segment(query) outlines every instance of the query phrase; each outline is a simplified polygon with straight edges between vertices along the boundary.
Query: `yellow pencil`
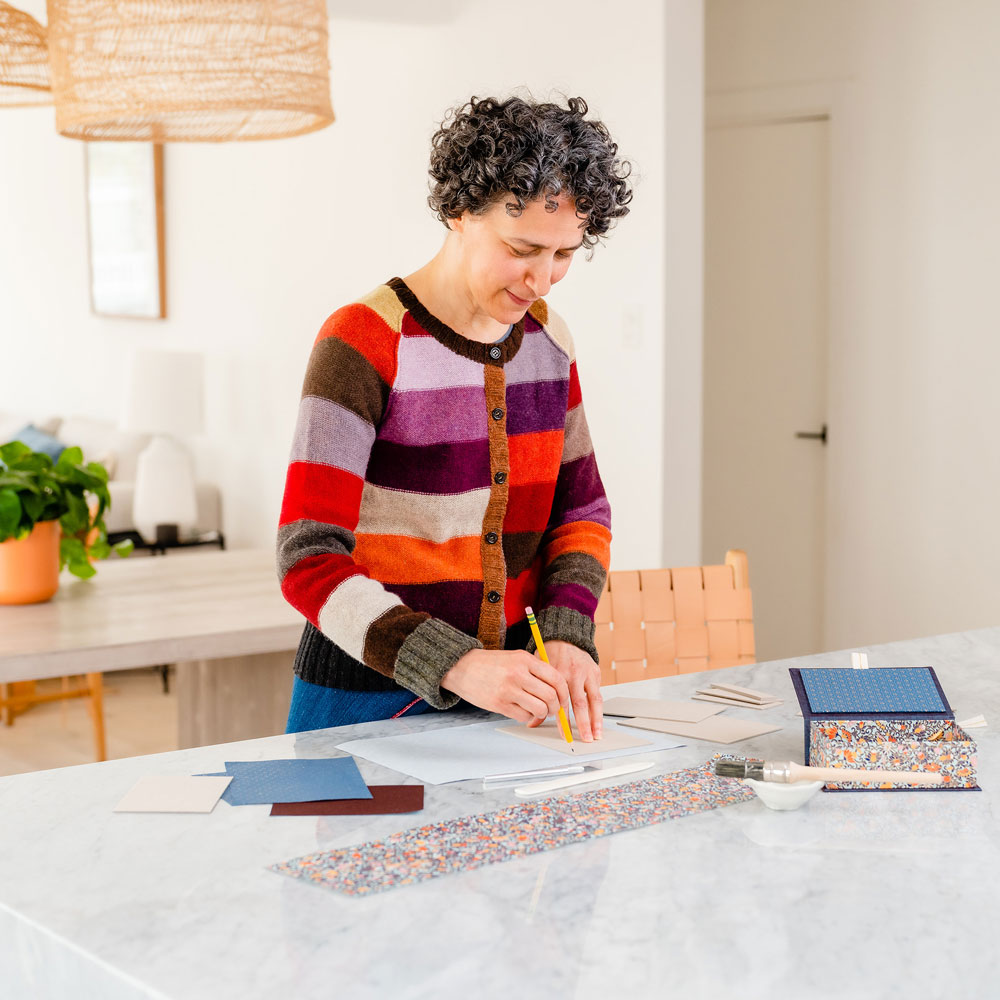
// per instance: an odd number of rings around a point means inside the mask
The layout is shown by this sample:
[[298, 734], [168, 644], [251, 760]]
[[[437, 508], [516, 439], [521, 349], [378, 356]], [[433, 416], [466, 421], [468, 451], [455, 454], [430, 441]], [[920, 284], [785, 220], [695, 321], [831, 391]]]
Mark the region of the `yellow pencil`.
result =
[[[526, 612], [529, 625], [540, 657], [544, 662], [549, 663], [540, 631], [531, 607], [526, 607]], [[558, 722], [565, 740], [570, 744], [574, 742], [567, 715], [561, 704], [558, 711]]]

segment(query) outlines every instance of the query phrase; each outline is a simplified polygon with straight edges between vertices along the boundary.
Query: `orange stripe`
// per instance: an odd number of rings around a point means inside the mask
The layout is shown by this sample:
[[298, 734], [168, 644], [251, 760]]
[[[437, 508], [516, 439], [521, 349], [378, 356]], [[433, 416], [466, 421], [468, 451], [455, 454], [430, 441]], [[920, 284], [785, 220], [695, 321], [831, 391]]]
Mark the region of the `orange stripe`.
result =
[[611, 532], [603, 526], [590, 521], [577, 521], [561, 525], [548, 534], [543, 558], [546, 563], [550, 563], [560, 555], [575, 552], [585, 553], [595, 557], [605, 570], [609, 567]]
[[510, 436], [508, 440], [510, 471], [509, 479], [512, 486], [530, 483], [556, 482], [558, 475], [563, 446], [563, 431], [543, 431]]
[[354, 348], [368, 360], [385, 382], [391, 386], [395, 380], [397, 347], [399, 336], [372, 308], [355, 302], [338, 310], [326, 320], [316, 338], [315, 344], [328, 337], [336, 337]]
[[418, 584], [462, 580], [482, 580], [482, 570], [480, 552], [481, 540], [479, 535], [453, 538], [444, 543], [396, 535], [359, 533], [356, 537], [357, 543], [353, 556], [356, 563], [366, 568], [374, 579], [386, 584]]

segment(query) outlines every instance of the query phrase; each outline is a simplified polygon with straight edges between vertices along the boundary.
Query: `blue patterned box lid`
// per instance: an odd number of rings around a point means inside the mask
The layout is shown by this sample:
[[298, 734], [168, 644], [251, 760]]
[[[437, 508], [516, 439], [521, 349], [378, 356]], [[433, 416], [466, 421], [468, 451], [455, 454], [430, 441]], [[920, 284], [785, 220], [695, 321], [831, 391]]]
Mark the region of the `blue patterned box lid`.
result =
[[864, 669], [846, 668], [792, 668], [790, 672], [804, 718], [813, 716], [864, 717], [874, 716], [952, 718], [953, 714], [933, 669], [929, 667], [876, 667]]

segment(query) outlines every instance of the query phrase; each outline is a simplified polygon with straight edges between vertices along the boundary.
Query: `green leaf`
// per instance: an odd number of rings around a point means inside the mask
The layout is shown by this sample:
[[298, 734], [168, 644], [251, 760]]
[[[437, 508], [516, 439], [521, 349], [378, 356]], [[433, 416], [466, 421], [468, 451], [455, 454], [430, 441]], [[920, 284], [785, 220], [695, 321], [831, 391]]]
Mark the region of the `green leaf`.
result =
[[90, 558], [96, 560], [102, 560], [107, 558], [110, 554], [111, 548], [105, 536], [99, 538], [89, 547], [88, 552]]
[[22, 516], [22, 504], [16, 492], [8, 488], [2, 488], [0, 492], [0, 541], [8, 539], [16, 533]]
[[67, 534], [75, 534], [88, 529], [90, 525], [90, 512], [86, 501], [82, 495], [66, 492], [65, 499], [67, 510], [60, 518], [63, 529]]
[[127, 557], [134, 551], [134, 543], [132, 539], [126, 539], [112, 546], [115, 553], [121, 557]]
[[68, 568], [70, 573], [81, 579], [88, 579], [92, 577], [96, 574], [96, 569], [85, 559], [81, 561], [77, 560], [69, 562]]
[[0, 446], [0, 459], [4, 464], [8, 464], [20, 458], [25, 455], [32, 454], [32, 450], [26, 445], [19, 441], [13, 441]]
[[61, 539], [60, 544], [60, 568], [63, 568], [74, 563], [86, 562], [86, 552], [82, 541], [78, 538], [64, 535]]
[[71, 467], [78, 466], [83, 462], [83, 453], [81, 448], [74, 446], [65, 448], [61, 454], [55, 468], [63, 471]]

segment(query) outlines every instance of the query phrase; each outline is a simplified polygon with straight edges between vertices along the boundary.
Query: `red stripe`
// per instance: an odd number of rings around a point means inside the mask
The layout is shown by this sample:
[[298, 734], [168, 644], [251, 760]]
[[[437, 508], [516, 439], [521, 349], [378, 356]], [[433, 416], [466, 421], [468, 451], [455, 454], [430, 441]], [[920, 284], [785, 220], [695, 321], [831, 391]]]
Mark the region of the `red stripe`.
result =
[[567, 405], [567, 411], [571, 410], [582, 402], [582, 395], [577, 370], [577, 363], [573, 361], [570, 368], [570, 380], [569, 393]]
[[524, 532], [545, 531], [550, 515], [556, 482], [545, 482], [511, 486], [509, 490], [508, 502], [503, 524], [503, 532]]
[[525, 619], [525, 606], [534, 606], [537, 602], [541, 562], [540, 558], [536, 557], [531, 566], [516, 577], [507, 581], [504, 596], [504, 608], [505, 618], [508, 626]]
[[316, 338], [316, 343], [325, 338], [334, 336], [353, 347], [367, 359], [387, 384], [392, 385], [396, 376], [398, 334], [371, 308], [358, 302], [338, 310], [327, 319]]
[[353, 532], [357, 525], [364, 480], [352, 473], [327, 465], [309, 462], [294, 462], [289, 465], [279, 524], [283, 525], [303, 518], [341, 526]]
[[405, 706], [404, 708], [392, 716], [390, 717], [393, 719], [399, 718], [412, 708], [419, 703], [422, 699], [418, 697]]
[[295, 564], [282, 580], [281, 589], [286, 600], [306, 617], [314, 626], [319, 627], [318, 614], [332, 593], [340, 583], [354, 575], [368, 576], [367, 572], [346, 555], [323, 554], [304, 558]]

